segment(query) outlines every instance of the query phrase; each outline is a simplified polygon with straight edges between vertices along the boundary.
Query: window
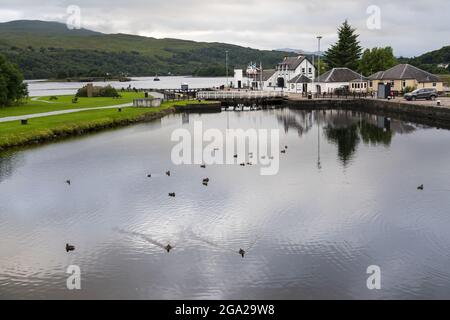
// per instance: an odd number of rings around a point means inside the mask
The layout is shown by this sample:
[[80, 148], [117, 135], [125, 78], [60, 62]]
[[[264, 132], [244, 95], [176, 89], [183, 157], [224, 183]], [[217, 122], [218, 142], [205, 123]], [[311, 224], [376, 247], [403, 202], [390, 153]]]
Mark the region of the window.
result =
[[302, 70], [303, 75], [306, 71], [304, 67], [303, 66]]
[[433, 84], [433, 87], [436, 87], [437, 85], [437, 83], [435, 81]]
[[402, 84], [403, 88], [407, 87], [406, 86], [406, 81], [403, 81]]
[[367, 83], [364, 83], [364, 88], [367, 88]]
[[310, 66], [309, 71], [310, 75], [312, 72], [312, 68]]
[[370, 87], [373, 87], [373, 81], [370, 81], [369, 84]]
[[291, 87], [293, 90], [295, 88], [294, 84], [292, 84]]
[[393, 80], [390, 81], [391, 87], [394, 87], [395, 85], [395, 81]]
[[355, 84], [353, 82], [352, 84], [352, 88], [354, 88]]

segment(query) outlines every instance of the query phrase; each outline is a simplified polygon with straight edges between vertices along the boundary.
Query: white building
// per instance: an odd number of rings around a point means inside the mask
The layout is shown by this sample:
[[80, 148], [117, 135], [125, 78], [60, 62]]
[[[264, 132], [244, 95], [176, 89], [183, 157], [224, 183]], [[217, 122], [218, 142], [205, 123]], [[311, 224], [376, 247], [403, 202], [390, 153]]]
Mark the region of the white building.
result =
[[333, 93], [337, 89], [346, 89], [350, 92], [368, 92], [368, 79], [362, 75], [348, 68], [334, 68], [319, 76], [316, 80], [314, 84], [312, 84], [312, 92], [317, 93]]
[[277, 66], [274, 74], [267, 81], [265, 88], [276, 88], [284, 90], [290, 90], [289, 83], [295, 78], [299, 76], [303, 76], [307, 78], [312, 80], [314, 78], [316, 70], [313, 64], [309, 59], [301, 55], [297, 57], [287, 57], [281, 62]]
[[292, 80], [299, 76], [312, 80], [315, 75], [316, 69], [310, 60], [304, 56], [301, 55], [296, 57], [285, 57], [283, 61], [277, 64], [276, 69], [268, 69], [261, 72], [260, 68], [256, 68], [256, 72], [244, 75], [242, 69], [236, 69], [233, 83], [233, 87], [237, 89], [246, 88], [260, 90], [275, 90], [280, 91], [282, 90], [291, 91], [289, 84]]

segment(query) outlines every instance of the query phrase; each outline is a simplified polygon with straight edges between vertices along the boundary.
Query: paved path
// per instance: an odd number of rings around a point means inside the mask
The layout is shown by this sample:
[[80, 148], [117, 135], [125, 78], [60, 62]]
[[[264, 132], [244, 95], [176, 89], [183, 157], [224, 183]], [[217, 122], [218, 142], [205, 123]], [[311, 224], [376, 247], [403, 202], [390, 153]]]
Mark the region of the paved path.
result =
[[64, 114], [73, 113], [84, 111], [95, 110], [107, 109], [118, 108], [123, 108], [130, 107], [134, 104], [130, 103], [126, 103], [126, 104], [115, 105], [111, 106], [97, 107], [91, 108], [87, 108], [71, 109], [54, 111], [42, 113], [31, 114], [16, 116], [6, 117], [0, 118], [0, 122], [18, 121], [24, 119], [28, 119], [42, 117], [58, 115]]

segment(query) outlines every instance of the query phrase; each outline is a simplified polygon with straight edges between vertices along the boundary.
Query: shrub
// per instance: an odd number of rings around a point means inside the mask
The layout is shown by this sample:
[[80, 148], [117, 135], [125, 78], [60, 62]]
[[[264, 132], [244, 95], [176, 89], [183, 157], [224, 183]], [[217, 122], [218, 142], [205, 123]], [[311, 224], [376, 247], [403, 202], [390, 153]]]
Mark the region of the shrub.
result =
[[[109, 85], [108, 85], [104, 87], [98, 86], [92, 86], [92, 97], [110, 97], [115, 98], [119, 97], [119, 95], [116, 89]], [[79, 97], [88, 97], [88, 86], [90, 86], [91, 85], [86, 85], [78, 90], [76, 96]]]

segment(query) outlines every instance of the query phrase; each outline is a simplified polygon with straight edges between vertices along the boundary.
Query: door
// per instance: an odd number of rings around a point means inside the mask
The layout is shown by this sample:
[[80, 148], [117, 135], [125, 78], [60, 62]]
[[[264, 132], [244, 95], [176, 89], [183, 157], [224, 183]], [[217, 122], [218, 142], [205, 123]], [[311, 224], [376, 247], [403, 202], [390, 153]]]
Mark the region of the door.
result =
[[286, 87], [285, 86], [285, 82], [284, 78], [281, 77], [277, 79], [277, 87], [282, 88]]

